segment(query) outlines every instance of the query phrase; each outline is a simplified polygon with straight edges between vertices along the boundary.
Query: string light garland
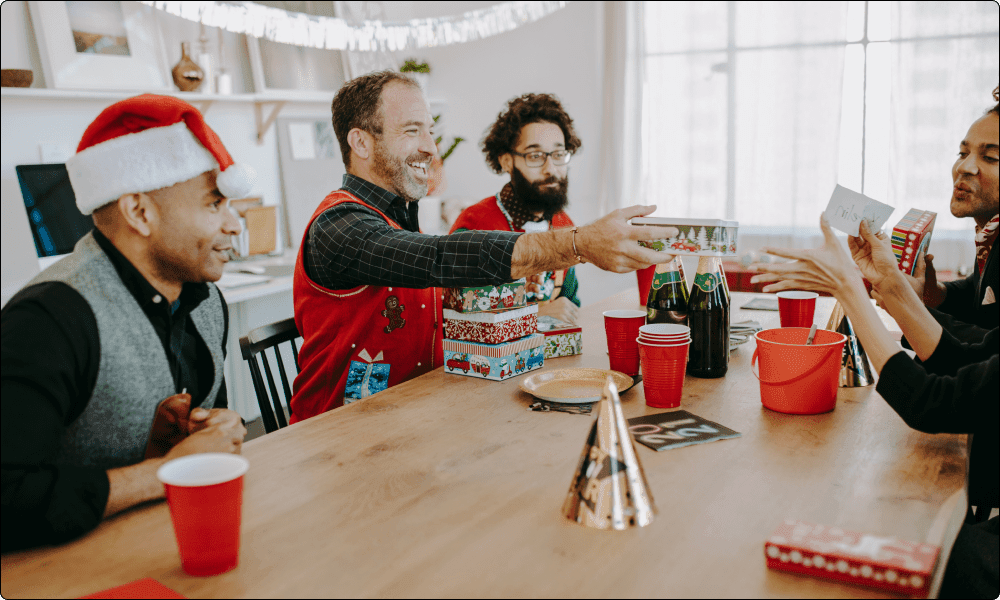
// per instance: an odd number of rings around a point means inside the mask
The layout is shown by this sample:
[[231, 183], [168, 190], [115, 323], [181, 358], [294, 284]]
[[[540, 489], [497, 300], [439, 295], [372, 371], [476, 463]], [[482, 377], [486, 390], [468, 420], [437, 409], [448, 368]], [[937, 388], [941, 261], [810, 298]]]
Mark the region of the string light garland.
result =
[[540, 19], [567, 6], [570, 1], [511, 1], [454, 16], [408, 20], [404, 22], [370, 21], [350, 22], [340, 18], [309, 15], [265, 6], [252, 2], [230, 3], [214, 1], [160, 1], [138, 0], [144, 4], [185, 19], [232, 32], [292, 45], [326, 49], [356, 51], [397, 51], [436, 47], [482, 39], [507, 32]]

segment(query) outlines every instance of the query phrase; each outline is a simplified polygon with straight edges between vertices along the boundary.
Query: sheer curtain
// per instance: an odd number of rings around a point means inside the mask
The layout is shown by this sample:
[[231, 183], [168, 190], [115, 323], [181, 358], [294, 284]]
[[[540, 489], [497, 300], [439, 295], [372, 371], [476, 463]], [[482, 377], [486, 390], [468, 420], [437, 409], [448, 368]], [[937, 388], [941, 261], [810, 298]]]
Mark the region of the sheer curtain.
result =
[[643, 54], [644, 32], [641, 25], [644, 11], [643, 1], [604, 2], [605, 33], [604, 54], [604, 75], [602, 129], [602, 171], [600, 181], [599, 214], [603, 215], [623, 206], [645, 203], [644, 178], [641, 163], [642, 84], [645, 63]]
[[820, 243], [817, 221], [836, 182], [897, 207], [889, 226], [913, 206], [939, 213], [932, 249], [940, 269], [972, 265], [971, 220], [957, 220], [950, 215], [951, 169], [959, 143], [972, 122], [993, 104], [990, 94], [1000, 73], [1000, 9], [995, 2], [848, 2], [645, 2], [642, 49], [644, 76], [641, 97], [641, 176], [648, 200], [659, 205], [658, 215], [688, 218], [723, 218], [740, 220], [740, 254], [764, 245], [811, 246]]
[[690, 218], [737, 219], [741, 225], [741, 253], [762, 245], [810, 246], [817, 241], [818, 219], [838, 178], [839, 147], [848, 2], [785, 3], [781, 2], [678, 2], [647, 4], [646, 33], [646, 85], [643, 91], [643, 168], [649, 179], [649, 195], [660, 207], [657, 215]]
[[[937, 268], [953, 269], [974, 265], [973, 220], [953, 218], [949, 209], [952, 187], [951, 169], [961, 142], [971, 124], [995, 104], [990, 94], [1000, 78], [1000, 7], [993, 1], [977, 2], [892, 2], [884, 13], [870, 20], [871, 50], [881, 47], [876, 57], [870, 54], [869, 63], [889, 76], [888, 99], [873, 99], [888, 103], [890, 119], [883, 123], [869, 123], [868, 137], [885, 148], [865, 153], [871, 175], [865, 178], [882, 186], [891, 204], [905, 210], [914, 207], [936, 211], [938, 215], [931, 247]], [[886, 21], [878, 31], [879, 19]]]

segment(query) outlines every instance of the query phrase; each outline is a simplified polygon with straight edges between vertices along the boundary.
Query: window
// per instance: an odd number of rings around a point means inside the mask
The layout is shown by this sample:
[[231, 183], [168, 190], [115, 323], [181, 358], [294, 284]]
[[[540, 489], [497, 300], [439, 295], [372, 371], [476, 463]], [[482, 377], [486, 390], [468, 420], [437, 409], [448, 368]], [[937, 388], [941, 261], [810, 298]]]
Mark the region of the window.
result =
[[1000, 71], [1000, 16], [996, 2], [645, 2], [645, 49], [642, 138], [646, 189], [662, 216], [737, 219], [744, 228], [814, 228], [836, 182], [901, 208], [919, 207], [939, 212], [938, 229], [969, 229], [969, 223], [952, 218], [948, 210], [951, 188], [950, 169], [961, 140], [971, 122], [992, 105], [991, 95]]

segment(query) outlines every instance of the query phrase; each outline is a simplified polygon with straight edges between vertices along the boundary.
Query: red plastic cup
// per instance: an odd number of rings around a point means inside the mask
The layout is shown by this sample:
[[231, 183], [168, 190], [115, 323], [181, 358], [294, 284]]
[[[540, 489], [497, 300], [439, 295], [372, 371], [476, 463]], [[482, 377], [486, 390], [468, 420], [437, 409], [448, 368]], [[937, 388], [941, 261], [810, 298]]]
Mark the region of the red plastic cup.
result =
[[680, 406], [688, 354], [689, 343], [672, 346], [657, 346], [639, 342], [639, 348], [646, 405], [655, 408], [675, 408]]
[[243, 456], [221, 453], [202, 453], [183, 457], [167, 462], [158, 469], [157, 476], [164, 486], [184, 571], [193, 576], [210, 576], [230, 571], [238, 565], [243, 481], [243, 477], [250, 464]]
[[636, 344], [652, 346], [677, 346], [688, 345], [691, 341], [690, 337], [677, 339], [661, 340], [651, 340], [643, 337], [639, 337]]
[[611, 370], [619, 371], [630, 376], [637, 375], [640, 370], [638, 345], [636, 341], [639, 334], [639, 328], [645, 324], [646, 313], [638, 310], [612, 310], [603, 312], [605, 323]]
[[687, 336], [690, 334], [690, 327], [680, 324], [660, 323], [643, 325], [640, 329], [640, 335], [644, 337], [664, 337]]
[[650, 265], [649, 267], [635, 271], [637, 277], [639, 297], [640, 304], [647, 305], [650, 290], [655, 274], [656, 265]]
[[779, 311], [781, 327], [803, 327], [808, 328], [812, 326], [814, 317], [816, 301], [818, 294], [813, 292], [799, 291], [784, 291], [778, 293]]

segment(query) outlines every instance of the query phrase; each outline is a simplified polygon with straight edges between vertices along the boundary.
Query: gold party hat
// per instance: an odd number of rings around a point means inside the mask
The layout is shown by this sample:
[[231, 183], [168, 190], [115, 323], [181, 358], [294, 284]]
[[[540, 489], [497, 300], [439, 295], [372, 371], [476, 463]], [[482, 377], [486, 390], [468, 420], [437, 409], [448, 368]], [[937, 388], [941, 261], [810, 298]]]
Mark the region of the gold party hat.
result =
[[623, 414], [617, 388], [612, 379], [608, 377], [597, 413], [563, 507], [563, 514], [569, 519], [591, 528], [621, 530], [649, 525], [653, 520], [656, 509]]
[[840, 333], [847, 337], [843, 352], [839, 387], [863, 387], [871, 385], [875, 382], [873, 371], [864, 349], [854, 332], [853, 326], [849, 318], [845, 313], [841, 304], [837, 302], [826, 329]]

